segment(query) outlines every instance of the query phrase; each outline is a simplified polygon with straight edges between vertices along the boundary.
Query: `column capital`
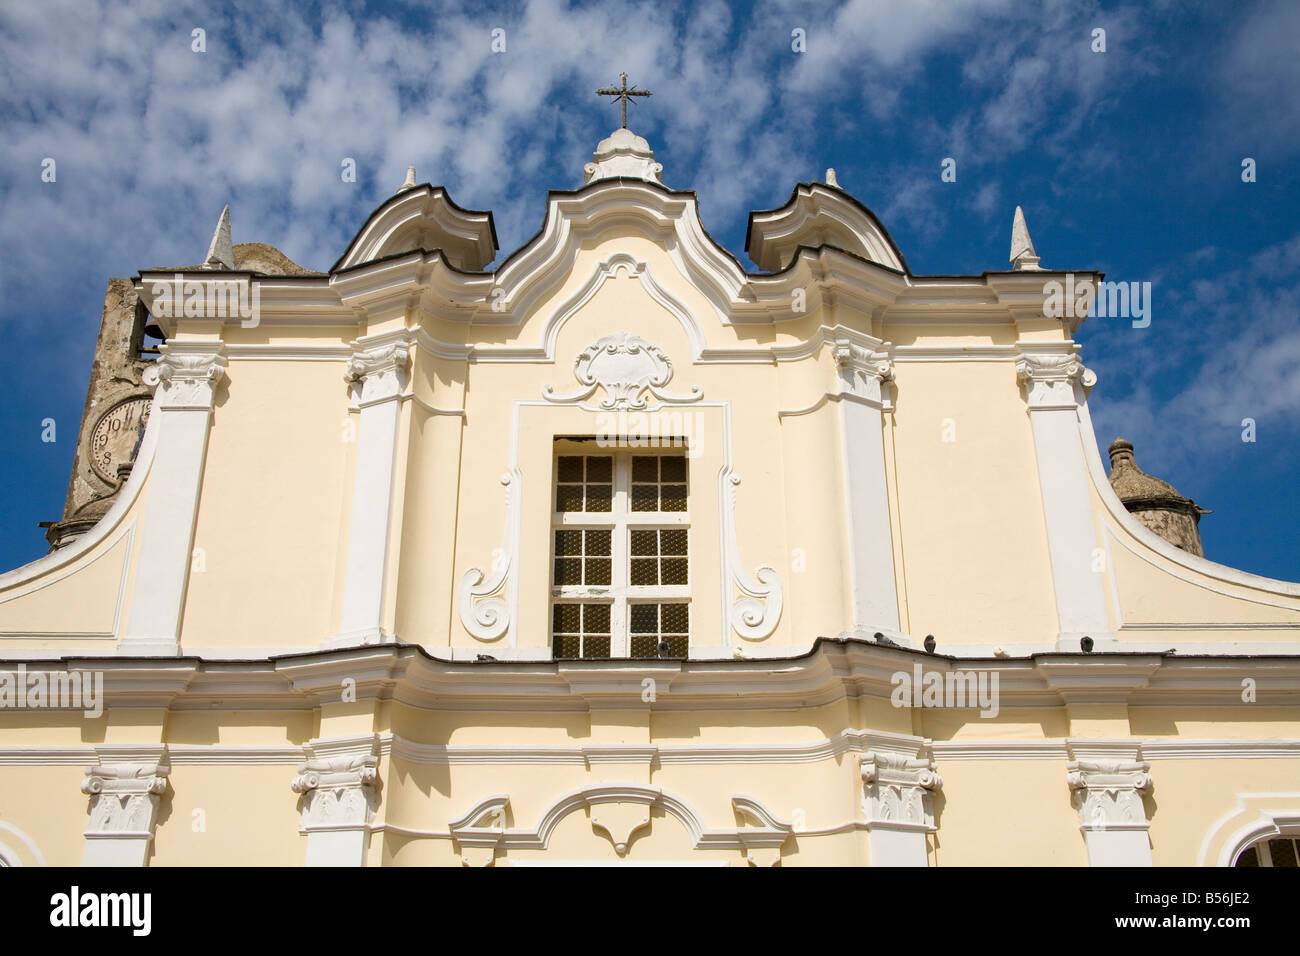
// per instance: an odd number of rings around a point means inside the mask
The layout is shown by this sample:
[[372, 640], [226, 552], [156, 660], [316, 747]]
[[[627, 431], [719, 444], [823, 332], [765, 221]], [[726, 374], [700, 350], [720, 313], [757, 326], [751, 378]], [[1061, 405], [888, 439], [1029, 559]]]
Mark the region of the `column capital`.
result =
[[1073, 803], [1079, 814], [1081, 827], [1083, 831], [1128, 830], [1147, 830], [1149, 826], [1142, 798], [1153, 789], [1153, 781], [1149, 773], [1150, 765], [1143, 761], [1111, 758], [1071, 760], [1067, 765], [1067, 783], [1071, 791]]
[[863, 752], [859, 757], [861, 778], [863, 782], [863, 811], [869, 827], [933, 832], [935, 828], [932, 805], [932, 793], [942, 787], [942, 779], [936, 771], [936, 765], [930, 757], [878, 751]]
[[834, 341], [833, 354], [839, 379], [841, 394], [863, 399], [883, 408], [888, 408], [890, 404], [883, 392], [882, 385], [893, 380], [893, 364], [887, 352], [878, 351], [842, 336]]
[[1072, 346], [1072, 351], [1032, 352], [1022, 352], [1016, 359], [1017, 381], [1028, 385], [1028, 399], [1031, 410], [1055, 408], [1076, 408], [1077, 404], [1073, 383], [1077, 378], [1086, 390], [1096, 382], [1096, 375], [1084, 366], [1077, 354], [1078, 346]]
[[311, 757], [298, 766], [298, 774], [290, 784], [290, 790], [302, 795], [301, 830], [308, 833], [319, 830], [364, 829], [371, 821], [377, 800], [378, 762], [372, 738], [365, 737], [343, 741], [314, 741], [310, 747]]
[[406, 386], [410, 361], [407, 342], [403, 341], [378, 345], [357, 350], [349, 360], [343, 378], [352, 388], [353, 401], [357, 407], [393, 399], [400, 395]]
[[179, 342], [163, 344], [160, 348], [162, 355], [141, 374], [143, 382], [154, 390], [154, 407], [160, 410], [210, 410], [214, 401], [216, 389], [224, 375], [227, 361], [221, 354], [224, 347], [221, 342]]
[[313, 829], [363, 826], [369, 822], [374, 809], [375, 785], [378, 779], [378, 757], [372, 756], [345, 757], [306, 761], [298, 767], [298, 775], [291, 783], [292, 791], [303, 795], [301, 824], [304, 831]]
[[87, 768], [80, 790], [90, 797], [90, 823], [87, 837], [102, 833], [122, 836], [151, 837], [160, 797], [167, 790], [169, 769], [167, 765], [133, 764], [113, 764]]
[[154, 835], [161, 797], [167, 790], [170, 768], [165, 746], [130, 748], [126, 751], [101, 751], [98, 765], [87, 768], [80, 788], [90, 799], [88, 828], [85, 832], [86, 846], [82, 864], [92, 866], [144, 866], [147, 860], [149, 845]]

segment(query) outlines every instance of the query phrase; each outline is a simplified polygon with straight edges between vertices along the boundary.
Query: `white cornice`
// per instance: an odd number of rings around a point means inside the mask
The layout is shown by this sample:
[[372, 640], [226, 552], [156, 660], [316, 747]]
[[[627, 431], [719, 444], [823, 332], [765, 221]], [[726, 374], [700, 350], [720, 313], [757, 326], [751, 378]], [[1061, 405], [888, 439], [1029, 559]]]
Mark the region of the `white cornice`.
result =
[[[646, 744], [619, 761], [606, 746], [577, 744], [568, 746], [485, 746], [430, 744], [391, 734], [380, 735], [377, 753], [405, 763], [438, 766], [483, 765], [487, 766], [562, 765], [589, 767], [594, 763], [617, 763], [666, 765], [800, 764], [821, 762], [872, 749], [871, 740], [895, 736], [848, 728], [830, 738], [803, 743], [756, 745], [716, 744]], [[1145, 760], [1300, 759], [1300, 739], [1197, 739], [1133, 738], [1124, 744], [1138, 747]], [[934, 741], [928, 746], [937, 762], [984, 760], [1067, 760], [1070, 752], [1065, 739], [1023, 740], [964, 740]], [[306, 758], [305, 746], [168, 745], [171, 765], [262, 765], [295, 766]], [[98, 753], [95, 746], [0, 746], [0, 766], [85, 766], [97, 760]]]
[[[354, 679], [357, 700], [390, 699], [418, 709], [586, 712], [596, 699], [602, 707], [624, 707], [679, 712], [803, 709], [855, 698], [891, 699], [897, 673], [912, 673], [915, 665], [945, 676], [955, 671], [997, 674], [1000, 708], [1049, 708], [1094, 700], [1136, 706], [1241, 707], [1242, 679], [1256, 680], [1259, 707], [1288, 706], [1300, 692], [1300, 658], [1289, 656], [1198, 657], [1149, 654], [1041, 654], [1031, 658], [951, 659], [859, 641], [822, 642], [815, 651], [793, 659], [685, 661], [668, 663], [530, 662], [471, 663], [436, 658], [412, 645], [381, 645], [247, 661], [205, 661], [190, 657], [152, 660], [83, 656], [56, 661], [24, 660], [28, 671], [103, 671], [105, 706], [183, 710], [307, 710], [340, 700], [343, 677]], [[648, 705], [640, 699], [646, 676], [657, 681], [657, 699]], [[966, 723], [980, 726], [979, 710], [963, 711]], [[0, 660], [0, 671], [13, 669]]]

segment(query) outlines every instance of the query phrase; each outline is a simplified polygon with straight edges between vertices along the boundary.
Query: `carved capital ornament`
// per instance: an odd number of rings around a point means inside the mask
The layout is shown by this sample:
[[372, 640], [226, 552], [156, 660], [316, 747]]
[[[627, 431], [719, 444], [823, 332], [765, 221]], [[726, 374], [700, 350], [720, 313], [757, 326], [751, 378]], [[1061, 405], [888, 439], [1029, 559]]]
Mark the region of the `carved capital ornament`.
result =
[[207, 410], [212, 407], [217, 386], [225, 375], [226, 359], [218, 353], [218, 347], [203, 345], [201, 349], [188, 348], [180, 344], [165, 344], [161, 347], [163, 354], [141, 374], [144, 383], [155, 390], [154, 404], [160, 410]]

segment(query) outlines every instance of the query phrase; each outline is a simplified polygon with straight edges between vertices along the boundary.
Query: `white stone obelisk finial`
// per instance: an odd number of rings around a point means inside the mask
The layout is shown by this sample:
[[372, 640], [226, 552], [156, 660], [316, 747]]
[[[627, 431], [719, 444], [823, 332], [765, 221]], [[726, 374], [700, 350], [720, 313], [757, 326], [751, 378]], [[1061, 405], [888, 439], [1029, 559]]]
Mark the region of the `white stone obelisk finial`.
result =
[[235, 267], [230, 225], [229, 206], [224, 207], [212, 238], [204, 264], [205, 269], [221, 269], [233, 271]]
[[1010, 258], [1013, 269], [1018, 271], [1027, 270], [1040, 270], [1039, 257], [1037, 256], [1028, 231], [1026, 220], [1021, 207], [1017, 205], [1014, 216]]
[[826, 171], [825, 181], [827, 185], [837, 187], [839, 186], [834, 168], [828, 168]]
[[401, 192], [416, 186], [416, 171], [414, 166], [408, 166], [404, 182], [396, 192]]

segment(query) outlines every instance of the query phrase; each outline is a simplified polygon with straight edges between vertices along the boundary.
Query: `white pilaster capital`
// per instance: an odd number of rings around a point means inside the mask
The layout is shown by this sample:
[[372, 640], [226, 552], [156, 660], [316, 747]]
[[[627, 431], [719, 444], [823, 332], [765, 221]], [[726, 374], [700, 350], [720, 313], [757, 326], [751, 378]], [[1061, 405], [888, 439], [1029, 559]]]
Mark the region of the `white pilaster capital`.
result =
[[347, 365], [344, 376], [345, 381], [352, 387], [354, 402], [359, 406], [394, 399], [402, 393], [406, 385], [410, 360], [407, 342], [397, 342], [364, 349], [354, 353]]
[[918, 756], [872, 750], [862, 753], [859, 758], [863, 790], [863, 811], [869, 826], [930, 831], [934, 829], [932, 793], [942, 787], [942, 780], [932, 759], [926, 756]]
[[1142, 797], [1153, 789], [1153, 782], [1149, 773], [1150, 765], [1142, 761], [1119, 758], [1077, 759], [1067, 763], [1067, 783], [1071, 791], [1073, 803], [1080, 816], [1081, 829], [1098, 831], [1132, 829], [1146, 830], [1149, 826]]
[[866, 400], [880, 407], [888, 407], [889, 403], [883, 392], [883, 385], [893, 380], [893, 364], [888, 354], [841, 337], [835, 340], [833, 353], [840, 384], [841, 393]]
[[1077, 405], [1073, 381], [1079, 379], [1085, 388], [1090, 388], [1096, 379], [1095, 374], [1084, 366], [1075, 352], [1024, 352], [1016, 358], [1017, 381], [1028, 384], [1028, 399], [1031, 410], [1058, 408], [1075, 408]]
[[148, 839], [152, 837], [161, 796], [167, 789], [170, 768], [163, 755], [161, 759], [126, 762], [103, 763], [86, 769], [80, 790], [90, 797], [90, 820], [86, 834], [88, 838], [103, 837]]
[[302, 795], [301, 826], [303, 831], [364, 828], [372, 818], [377, 800], [378, 756], [373, 752], [374, 744], [371, 737], [335, 742], [313, 742], [311, 747], [312, 757], [298, 766], [298, 774], [290, 784], [291, 791]]
[[224, 346], [218, 342], [180, 342], [163, 344], [160, 348], [162, 355], [142, 373], [142, 378], [145, 384], [154, 389], [154, 408], [161, 410], [209, 410], [213, 405], [216, 389], [224, 375], [227, 360], [220, 354]]

